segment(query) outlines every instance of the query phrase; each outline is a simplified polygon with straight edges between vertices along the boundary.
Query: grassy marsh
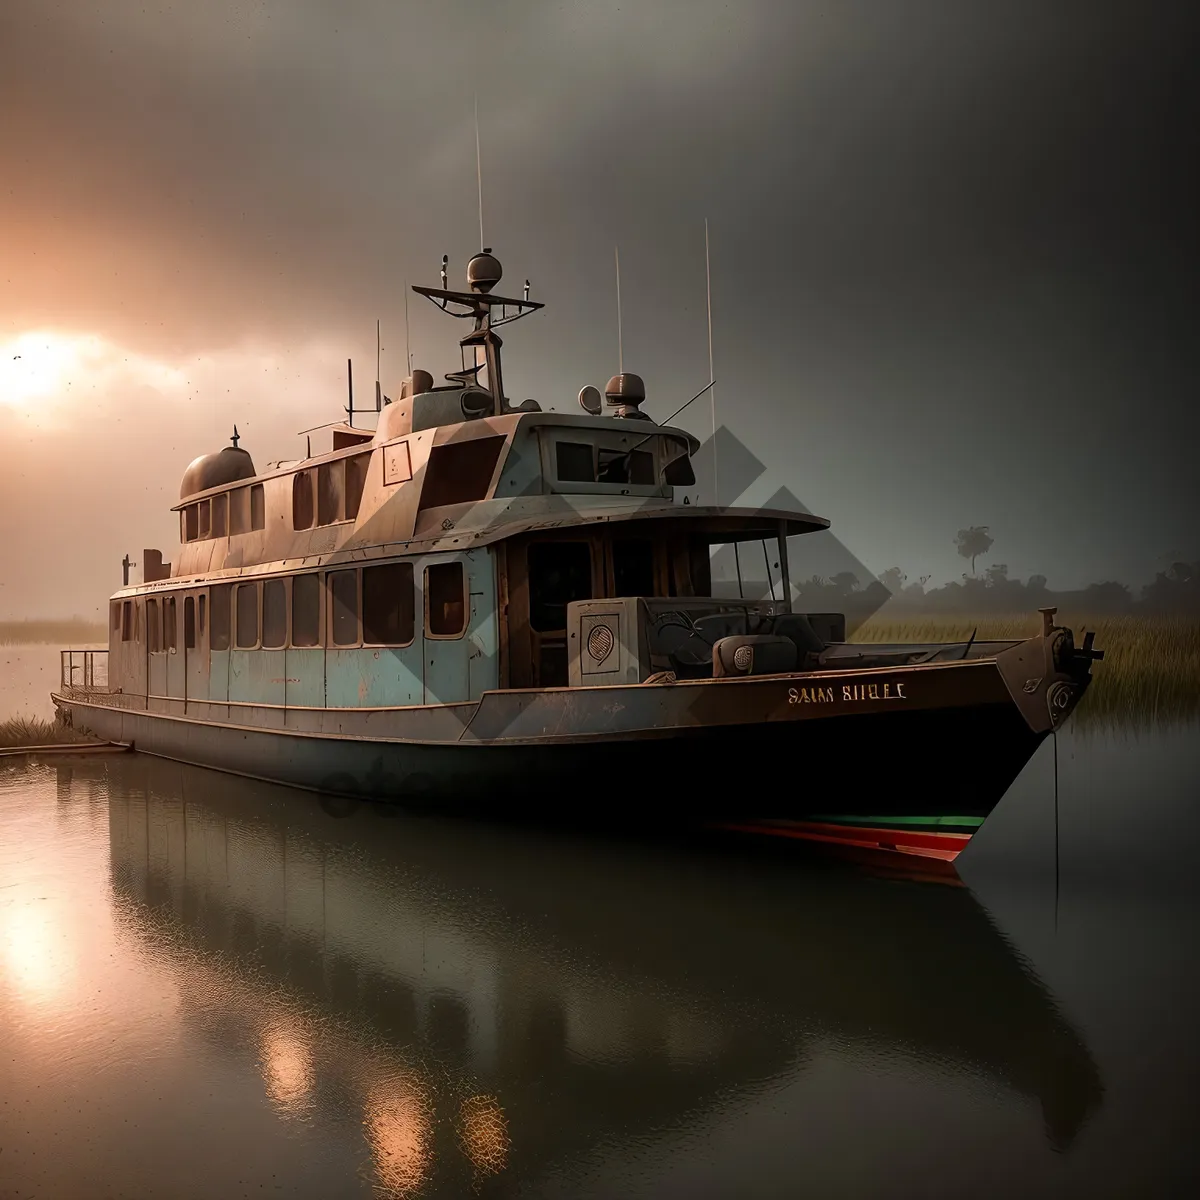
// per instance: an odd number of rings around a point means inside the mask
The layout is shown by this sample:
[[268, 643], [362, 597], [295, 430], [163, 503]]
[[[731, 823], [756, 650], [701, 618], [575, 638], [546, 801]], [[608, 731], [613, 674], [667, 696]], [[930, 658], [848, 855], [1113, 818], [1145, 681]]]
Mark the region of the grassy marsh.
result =
[[54, 619], [32, 619], [0, 621], [0, 645], [26, 645], [53, 644], [65, 647], [83, 647], [107, 643], [107, 630], [104, 623], [75, 617]]
[[[1093, 665], [1093, 682], [1074, 717], [1081, 725], [1116, 721], [1135, 725], [1200, 718], [1200, 616], [1094, 616], [1060, 612], [1055, 621], [1072, 629], [1079, 643], [1084, 630], [1096, 630], [1095, 647], [1105, 652], [1105, 659]], [[903, 617], [880, 614], [867, 620], [852, 636], [855, 640], [896, 642], [951, 641], [967, 639], [977, 626], [980, 639], [1022, 638], [1035, 635], [1040, 629], [1040, 615], [1027, 614], [1011, 615], [914, 614]]]
[[16, 717], [0, 722], [0, 749], [17, 748], [31, 746], [89, 744], [97, 743], [97, 739], [61, 725], [56, 722], [24, 717]]

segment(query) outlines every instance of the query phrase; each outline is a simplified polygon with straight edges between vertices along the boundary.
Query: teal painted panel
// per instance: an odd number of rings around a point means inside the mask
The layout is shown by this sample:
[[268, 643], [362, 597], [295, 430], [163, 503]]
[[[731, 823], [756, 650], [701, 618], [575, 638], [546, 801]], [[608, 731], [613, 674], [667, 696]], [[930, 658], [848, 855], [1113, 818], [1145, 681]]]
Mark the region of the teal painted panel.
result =
[[386, 707], [422, 704], [421, 659], [421, 644], [419, 639], [413, 646], [405, 648], [375, 648], [329, 649], [326, 653], [326, 705], [331, 708]]
[[185, 696], [185, 686], [186, 670], [185, 653], [180, 647], [173, 651], [169, 651], [166, 655], [167, 665], [167, 694], [181, 699]]
[[167, 695], [167, 661], [168, 653], [164, 651], [149, 653], [149, 682], [148, 695], [160, 697]]
[[230, 655], [229, 678], [229, 700], [234, 701], [269, 704], [283, 706], [285, 698], [284, 669], [286, 652], [282, 650], [231, 650]]
[[467, 636], [453, 640], [427, 640], [424, 644], [424, 703], [432, 705], [464, 702], [469, 699], [470, 678], [469, 669], [469, 656], [470, 648]]
[[469, 551], [466, 555], [470, 597], [470, 621], [468, 629], [468, 645], [469, 698], [473, 700], [480, 698], [484, 691], [499, 687], [499, 674], [497, 601], [493, 552], [489, 550]]
[[210, 661], [208, 652], [202, 649], [184, 650], [180, 652], [185, 656], [186, 688], [186, 696], [188, 700], [208, 701], [209, 697], [209, 681]]
[[286, 705], [291, 706], [320, 708], [325, 706], [325, 650], [320, 648], [289, 648], [286, 652], [286, 682], [285, 687]]
[[208, 697], [211, 701], [218, 702], [228, 701], [229, 695], [229, 667], [230, 651], [210, 651], [210, 664], [208, 688]]

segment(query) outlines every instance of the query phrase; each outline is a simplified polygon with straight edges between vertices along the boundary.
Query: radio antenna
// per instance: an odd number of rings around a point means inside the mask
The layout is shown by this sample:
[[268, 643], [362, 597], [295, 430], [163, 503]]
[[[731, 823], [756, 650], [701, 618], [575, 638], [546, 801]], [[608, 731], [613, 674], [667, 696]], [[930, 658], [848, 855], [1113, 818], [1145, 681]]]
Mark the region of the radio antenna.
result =
[[348, 358], [347, 363], [348, 394], [349, 404], [347, 410], [349, 421], [349, 425], [353, 428], [353, 417], [354, 413], [353, 400], [352, 360]]
[[479, 201], [479, 211], [480, 245], [482, 250], [484, 246], [483, 213], [482, 182], [479, 124], [478, 107], [478, 97], [476, 93], [475, 100], [475, 127], [477, 158], [477, 177]]
[[[712, 317], [711, 294], [711, 281], [708, 221], [706, 217], [705, 222], [706, 248], [706, 287], [707, 295], [709, 374], [710, 380], [715, 378], [713, 366]], [[719, 507], [720, 503], [717, 452], [717, 429], [715, 387], [710, 393], [712, 423], [713, 471], [714, 504]]]
[[376, 408], [377, 412], [381, 412], [382, 404], [382, 397], [380, 376], [381, 370], [381, 358], [380, 321], [377, 317], [377, 368], [375, 385], [376, 397]]
[[617, 305], [618, 341], [619, 373], [623, 373], [623, 349], [620, 292], [619, 249], [614, 245], [614, 250], [616, 269], [616, 295]]
[[411, 376], [412, 370], [412, 357], [410, 343], [409, 316], [408, 289], [407, 281], [405, 278], [403, 287], [404, 293], [405, 335], [406, 363], [408, 371]]

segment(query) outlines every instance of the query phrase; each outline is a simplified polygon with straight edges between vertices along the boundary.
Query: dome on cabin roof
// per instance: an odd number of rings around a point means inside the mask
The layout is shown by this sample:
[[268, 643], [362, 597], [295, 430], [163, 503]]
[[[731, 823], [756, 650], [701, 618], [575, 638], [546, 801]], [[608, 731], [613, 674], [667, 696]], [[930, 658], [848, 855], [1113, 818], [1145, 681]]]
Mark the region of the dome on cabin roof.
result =
[[218, 486], [254, 477], [256, 472], [252, 459], [247, 451], [231, 445], [224, 448], [219, 452], [200, 456], [189, 465], [184, 474], [180, 490], [180, 500]]

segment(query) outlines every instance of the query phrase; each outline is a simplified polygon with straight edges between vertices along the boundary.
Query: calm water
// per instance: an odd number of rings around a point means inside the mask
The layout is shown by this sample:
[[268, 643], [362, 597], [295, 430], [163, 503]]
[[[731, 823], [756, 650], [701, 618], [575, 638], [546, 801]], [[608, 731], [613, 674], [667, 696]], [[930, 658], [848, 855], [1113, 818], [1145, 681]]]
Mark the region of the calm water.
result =
[[883, 880], [784, 850], [637, 844], [399, 816], [367, 806], [335, 818], [313, 796], [129, 755], [56, 765], [0, 758], [0, 1196], [57, 1198], [261, 1196], [829, 1197], [1195, 1195], [1200, 974], [1195, 967], [1200, 739], [1194, 729], [1137, 735], [1061, 735], [1058, 747], [1058, 892], [1055, 888], [1053, 747], [1047, 744], [960, 863], [967, 888]]

